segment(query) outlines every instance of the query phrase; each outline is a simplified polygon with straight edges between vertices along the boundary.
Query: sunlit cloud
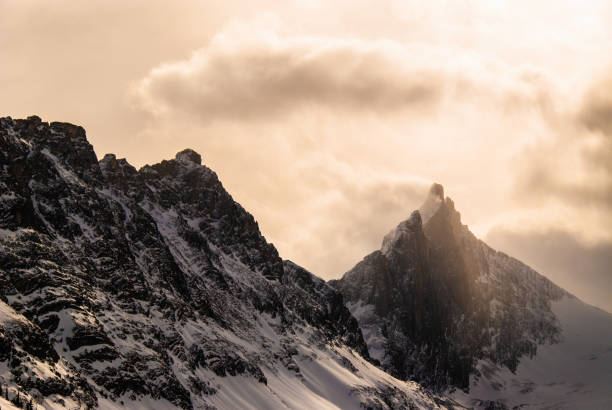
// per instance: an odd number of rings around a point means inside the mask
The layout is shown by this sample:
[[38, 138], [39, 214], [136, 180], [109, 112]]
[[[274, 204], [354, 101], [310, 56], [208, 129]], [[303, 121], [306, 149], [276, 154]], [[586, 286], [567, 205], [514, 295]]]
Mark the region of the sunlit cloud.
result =
[[531, 66], [511, 67], [499, 60], [487, 58], [464, 50], [415, 44], [408, 45], [387, 39], [370, 41], [352, 38], [305, 36], [281, 36], [257, 22], [242, 25], [235, 23], [214, 37], [208, 46], [194, 52], [190, 58], [183, 61], [162, 64], [133, 86], [131, 94], [133, 106], [155, 116], [185, 114], [204, 122], [227, 119], [243, 121], [278, 119], [297, 110], [310, 108], [332, 110], [358, 114], [364, 111], [387, 115], [411, 109], [424, 114], [430, 113], [447, 99], [472, 101], [485, 98], [509, 111], [522, 104], [536, 105], [546, 99], [547, 78]]

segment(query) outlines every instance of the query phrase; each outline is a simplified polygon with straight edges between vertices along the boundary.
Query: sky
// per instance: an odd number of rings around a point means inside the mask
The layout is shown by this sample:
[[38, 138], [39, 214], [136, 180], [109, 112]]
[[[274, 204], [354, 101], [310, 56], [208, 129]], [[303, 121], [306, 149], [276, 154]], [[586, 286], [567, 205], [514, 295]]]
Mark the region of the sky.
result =
[[612, 312], [612, 8], [610, 1], [438, 0], [338, 0], [164, 1], [0, 0], [0, 115], [21, 118], [35, 114], [47, 121], [67, 121], [84, 126], [98, 156], [113, 152], [138, 167], [169, 158], [187, 146], [201, 153], [205, 164], [217, 172], [226, 189], [257, 219], [262, 232], [281, 254], [326, 279], [337, 278], [381, 245], [382, 237], [419, 206], [432, 182], [442, 183], [471, 231], [495, 248], [516, 257], [587, 302]]

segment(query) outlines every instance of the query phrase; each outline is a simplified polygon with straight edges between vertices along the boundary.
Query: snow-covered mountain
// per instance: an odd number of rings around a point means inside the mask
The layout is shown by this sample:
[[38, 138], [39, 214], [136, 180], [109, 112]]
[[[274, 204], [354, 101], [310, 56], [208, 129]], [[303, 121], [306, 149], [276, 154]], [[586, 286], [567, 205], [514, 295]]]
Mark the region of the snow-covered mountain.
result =
[[108, 154], [99, 162], [81, 127], [65, 123], [45, 123], [35, 116], [24, 120], [0, 119], [0, 398], [0, 407], [51, 408], [218, 409], [274, 408], [315, 409], [338, 408], [427, 408], [450, 407], [452, 402], [434, 396], [416, 383], [397, 380], [372, 364], [358, 324], [345, 306], [341, 294], [302, 268], [280, 258], [275, 248], [262, 237], [255, 219], [227, 194], [214, 172], [201, 164], [201, 156], [189, 149], [176, 154], [176, 158], [137, 170], [124, 160]]
[[451, 198], [445, 198], [442, 186], [434, 183], [422, 207], [385, 236], [381, 249], [367, 256], [340, 280], [330, 282], [345, 295], [349, 309], [359, 322], [371, 356], [389, 373], [401, 379], [414, 380], [451, 395], [464, 405], [490, 409], [527, 408], [612, 409], [612, 315], [585, 304], [514, 258], [494, 250], [478, 239], [463, 224]]
[[385, 409], [442, 408], [612, 408], [612, 316], [581, 302], [520, 262], [487, 246], [468, 231], [440, 185], [434, 185], [422, 208], [384, 237], [382, 249], [371, 254], [332, 286], [290, 261], [284, 261], [261, 234], [254, 218], [233, 200], [196, 151], [184, 150], [173, 159], [139, 169], [109, 153], [99, 162], [81, 127], [65, 123], [46, 123], [34, 116], [24, 120], [0, 119], [0, 408], [208, 409], [289, 408], [295, 409], [360, 408]]

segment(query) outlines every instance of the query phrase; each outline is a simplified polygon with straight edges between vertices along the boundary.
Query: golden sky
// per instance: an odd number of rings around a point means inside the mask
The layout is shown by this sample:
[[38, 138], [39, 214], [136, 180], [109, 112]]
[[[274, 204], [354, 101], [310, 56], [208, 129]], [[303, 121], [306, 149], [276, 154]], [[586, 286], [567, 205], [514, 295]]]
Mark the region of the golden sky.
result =
[[0, 0], [0, 114], [21, 118], [35, 113], [47, 121], [60, 120], [84, 125], [99, 157], [111, 151], [137, 166], [157, 162], [188, 146], [203, 154], [204, 163], [216, 171], [232, 196], [256, 217], [265, 236], [278, 247], [280, 254], [327, 279], [339, 277], [368, 253], [378, 248], [384, 234], [418, 207], [432, 181], [442, 183], [471, 229], [489, 244], [524, 261], [586, 301], [612, 312], [612, 4], [608, 1], [402, 0], [164, 1]]

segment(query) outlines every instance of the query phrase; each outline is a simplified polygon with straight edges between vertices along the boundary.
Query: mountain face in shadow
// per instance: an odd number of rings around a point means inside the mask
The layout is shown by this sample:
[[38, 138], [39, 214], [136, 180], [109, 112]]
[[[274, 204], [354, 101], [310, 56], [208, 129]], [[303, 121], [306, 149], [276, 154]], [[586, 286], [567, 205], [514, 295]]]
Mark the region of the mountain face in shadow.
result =
[[[461, 220], [452, 200], [444, 197], [442, 185], [434, 184], [422, 207], [385, 236], [381, 248], [367, 256], [339, 280], [329, 282], [344, 295], [350, 310], [359, 322], [371, 355], [389, 373], [401, 379], [414, 380], [435, 389], [464, 395], [468, 405], [482, 405], [490, 400], [500, 405], [513, 401], [505, 397], [510, 380], [495, 381], [495, 373], [506, 372], [518, 381], [522, 363], [530, 363], [539, 358], [538, 352], [551, 346], [564, 350], [567, 358], [582, 355], [564, 343], [573, 333], [575, 326], [563, 322], [557, 309], [565, 303], [580, 305], [576, 314], [583, 317], [585, 323], [593, 322], [592, 331], [603, 323], [610, 330], [603, 334], [598, 348], [605, 352], [611, 365], [609, 348], [612, 344], [612, 317], [604, 312], [595, 315], [574, 297], [516, 259], [492, 249], [473, 235]], [[540, 371], [548, 376], [552, 384], [560, 368], [543, 363]], [[483, 384], [487, 384], [493, 393], [480, 393], [486, 400], [477, 398], [473, 393], [481, 391]], [[531, 387], [518, 398], [518, 404], [527, 402]], [[602, 388], [599, 397], [611, 397], [609, 388]], [[612, 373], [608, 372], [606, 379], [611, 382]], [[536, 385], [527, 377], [526, 384]], [[592, 368], [591, 373], [600, 374]]]

